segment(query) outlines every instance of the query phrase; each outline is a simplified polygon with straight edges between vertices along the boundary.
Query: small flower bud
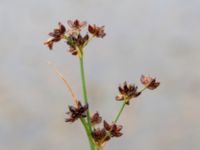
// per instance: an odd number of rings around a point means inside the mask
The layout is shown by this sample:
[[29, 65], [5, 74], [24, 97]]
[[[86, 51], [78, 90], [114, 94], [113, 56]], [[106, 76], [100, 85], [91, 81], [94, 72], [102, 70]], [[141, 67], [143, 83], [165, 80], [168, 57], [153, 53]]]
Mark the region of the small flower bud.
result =
[[91, 123], [94, 125], [101, 123], [102, 119], [102, 118], [97, 111], [91, 118]]
[[68, 20], [67, 22], [69, 26], [70, 27], [74, 29], [80, 29], [86, 26], [87, 24], [87, 22], [85, 21], [80, 21], [76, 19], [77, 20], [71, 21], [73, 20]]

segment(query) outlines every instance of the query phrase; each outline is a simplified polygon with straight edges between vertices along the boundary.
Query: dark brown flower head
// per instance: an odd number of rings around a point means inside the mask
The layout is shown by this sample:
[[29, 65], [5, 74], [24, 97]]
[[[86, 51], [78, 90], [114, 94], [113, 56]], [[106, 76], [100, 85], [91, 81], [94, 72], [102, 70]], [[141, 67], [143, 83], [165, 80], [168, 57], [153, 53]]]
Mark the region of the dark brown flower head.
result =
[[70, 117], [65, 120], [67, 122], [73, 122], [82, 117], [86, 117], [86, 112], [88, 109], [88, 104], [87, 104], [83, 106], [82, 105], [80, 101], [78, 101], [78, 103], [76, 107], [72, 106], [69, 106], [69, 112], [66, 113], [70, 116]]
[[85, 21], [80, 21], [76, 19], [77, 20], [71, 21], [73, 20], [68, 20], [68, 22], [67, 22], [70, 28], [71, 27], [73, 29], [80, 29], [86, 26], [87, 24], [87, 22]]
[[104, 26], [98, 27], [95, 25], [91, 26], [93, 25], [89, 25], [88, 27], [88, 31], [96, 37], [101, 38], [102, 38], [106, 35], [104, 31]]
[[96, 128], [98, 129], [94, 128], [92, 132], [92, 136], [96, 143], [100, 144], [104, 143], [104, 142], [109, 140], [110, 138], [111, 137], [107, 136], [106, 130], [103, 128], [104, 129]]
[[58, 26], [58, 27], [54, 29], [54, 31], [49, 33], [49, 37], [50, 36], [52, 37], [50, 38], [46, 41], [43, 43], [49, 47], [49, 49], [52, 49], [53, 47], [54, 42], [59, 42], [63, 37], [66, 31], [65, 26], [64, 28], [64, 24], [63, 26], [59, 21]]
[[101, 123], [102, 119], [102, 118], [97, 111], [95, 114], [94, 112], [94, 114], [91, 118], [91, 123], [94, 125]]
[[79, 50], [83, 50], [81, 49], [85, 46], [89, 39], [89, 35], [87, 33], [83, 38], [80, 34], [76, 37], [75, 37], [71, 35], [68, 37], [68, 39], [67, 43], [69, 46], [69, 52], [73, 54], [71, 55], [77, 55], [78, 53], [78, 49], [76, 48], [79, 48]]
[[124, 101], [122, 100], [126, 101], [126, 104], [129, 104], [129, 100], [132, 98], [138, 97], [138, 96], [142, 93], [137, 91], [138, 87], [134, 85], [130, 84], [127, 84], [127, 82], [124, 82], [123, 86], [119, 86], [118, 88], [120, 93], [117, 97], [116, 95], [116, 100], [120, 101]]
[[79, 34], [77, 37], [71, 36], [68, 37], [68, 39], [67, 44], [71, 47], [75, 47], [76, 46], [80, 48], [82, 48], [86, 43], [89, 39], [89, 35], [87, 33], [83, 38], [82, 35]]
[[65, 26], [61, 23], [59, 21], [58, 26], [58, 27], [54, 29], [54, 31], [48, 34], [51, 36], [54, 37], [62, 36], [65, 32], [66, 31]]
[[89, 35], [87, 34], [83, 37], [80, 35], [78, 35], [78, 36], [75, 43], [76, 43], [77, 46], [81, 48], [85, 46], [86, 43], [89, 39]]
[[153, 78], [149, 76], [146, 76], [142, 75], [140, 79], [141, 83], [147, 88], [151, 90], [153, 90], [157, 88], [160, 84], [160, 82], [156, 82], [156, 78]]
[[104, 129], [110, 133], [111, 137], [119, 137], [123, 135], [120, 131], [121, 131], [123, 127], [120, 125], [116, 125], [115, 123], [109, 124], [104, 120]]
[[77, 55], [78, 54], [78, 50], [77, 52], [76, 48], [73, 47], [69, 47], [69, 52], [73, 55]]

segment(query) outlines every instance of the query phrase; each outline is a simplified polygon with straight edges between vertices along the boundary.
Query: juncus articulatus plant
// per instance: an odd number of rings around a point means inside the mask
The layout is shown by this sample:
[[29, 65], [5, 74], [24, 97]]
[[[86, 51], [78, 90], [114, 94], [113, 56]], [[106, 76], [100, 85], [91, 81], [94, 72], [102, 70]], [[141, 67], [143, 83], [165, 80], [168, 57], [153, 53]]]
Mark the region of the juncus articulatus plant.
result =
[[[94, 24], [90, 24], [88, 25], [86, 21], [74, 20], [70, 20], [67, 22], [68, 26], [67, 29], [63, 24], [59, 22], [57, 27], [53, 31], [49, 33], [50, 38], [45, 41], [44, 44], [47, 45], [50, 50], [52, 50], [54, 44], [63, 41], [65, 42], [69, 52], [74, 56], [78, 58], [80, 63], [80, 74], [82, 83], [82, 92], [83, 96], [81, 100], [78, 99], [72, 88], [68, 82], [60, 72], [57, 68], [53, 67], [58, 76], [63, 80], [66, 86], [72, 97], [74, 105], [68, 105], [67, 118], [64, 120], [68, 123], [72, 123], [79, 120], [83, 126], [87, 135], [90, 146], [90, 150], [104, 150], [104, 145], [108, 142], [113, 138], [117, 137], [117, 138], [123, 135], [122, 130], [123, 126], [118, 124], [118, 121], [122, 113], [127, 105], [130, 105], [131, 101], [135, 99], [143, 93], [146, 89], [153, 90], [157, 88], [161, 84], [155, 80], [157, 79], [150, 76], [142, 75], [140, 81], [143, 86], [143, 88], [139, 90], [138, 87], [134, 84], [126, 82], [126, 81], [118, 87], [119, 93], [115, 96], [116, 101], [118, 101], [122, 103], [120, 108], [118, 112], [116, 113], [116, 117], [110, 121], [103, 120], [98, 111], [93, 114], [91, 114], [90, 110], [89, 99], [88, 99], [86, 83], [84, 69], [84, 52], [85, 54], [84, 48], [95, 38], [104, 38], [106, 35], [104, 28], [104, 26], [98, 26]], [[88, 31], [84, 34], [82, 33], [85, 28]], [[102, 123], [103, 124], [101, 128], [98, 125]]]

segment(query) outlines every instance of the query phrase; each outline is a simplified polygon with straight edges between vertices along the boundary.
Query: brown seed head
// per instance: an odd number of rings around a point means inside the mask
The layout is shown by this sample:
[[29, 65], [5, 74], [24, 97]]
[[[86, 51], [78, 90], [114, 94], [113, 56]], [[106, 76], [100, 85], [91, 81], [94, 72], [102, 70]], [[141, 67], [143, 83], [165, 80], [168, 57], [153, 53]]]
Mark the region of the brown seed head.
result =
[[123, 86], [119, 86], [118, 88], [120, 93], [117, 97], [116, 95], [116, 100], [119, 101], [124, 101], [122, 100], [126, 101], [126, 104], [129, 104], [129, 100], [133, 98], [137, 97], [142, 93], [137, 91], [138, 87], [132, 84], [127, 84], [127, 82], [124, 82]]
[[104, 26], [98, 27], [94, 24], [95, 25], [89, 25], [88, 27], [88, 31], [96, 37], [101, 38], [102, 38], [106, 35], [104, 31]]
[[79, 47], [83, 47], [85, 44], [89, 39], [89, 35], [87, 34], [83, 37], [80, 35], [79, 34], [76, 40], [76, 45]]
[[63, 37], [66, 31], [65, 26], [64, 28], [64, 24], [63, 26], [59, 21], [58, 25], [59, 26], [52, 31], [54, 32], [50, 32], [49, 35], [50, 36], [52, 37], [50, 38], [46, 41], [45, 40], [44, 44], [47, 45], [50, 50], [54, 47], [53, 46], [54, 42], [59, 42]]
[[106, 141], [110, 139], [110, 137], [107, 137], [107, 134], [105, 129], [103, 128], [104, 129], [96, 128], [98, 129], [94, 128], [92, 132], [92, 136], [96, 143], [97, 142], [98, 144], [102, 144], [105, 140]]
[[141, 83], [147, 88], [151, 90], [153, 90], [157, 88], [160, 84], [160, 82], [156, 82], [156, 79], [152, 77], [148, 76], [146, 76], [142, 75], [140, 79]]
[[68, 20], [67, 22], [70, 28], [71, 27], [73, 29], [80, 29], [86, 26], [87, 24], [87, 22], [85, 21], [80, 21], [76, 19], [77, 20], [71, 21], [73, 20]]
[[86, 112], [88, 109], [88, 104], [87, 104], [83, 106], [82, 105], [80, 101], [78, 101], [78, 103], [76, 107], [72, 106], [69, 106], [69, 112], [66, 113], [69, 115], [69, 118], [68, 118], [64, 121], [69, 122], [73, 122], [82, 117], [86, 117]]
[[95, 112], [91, 118], [91, 123], [94, 125], [101, 123], [102, 119], [102, 118], [97, 111], [96, 114]]
[[77, 55], [78, 53], [78, 51], [73, 47], [69, 47], [69, 52], [73, 55]]
[[[85, 45], [89, 39], [89, 35], [87, 33], [83, 38], [82, 35], [79, 34], [77, 37], [75, 37], [71, 35], [68, 37], [69, 41], [68, 39], [67, 43], [69, 46], [69, 52], [73, 54], [71, 55], [76, 55], [78, 54], [78, 50], [82, 50]], [[81, 52], [82, 54], [82, 51]]]
[[110, 133], [111, 137], [119, 137], [123, 135], [120, 131], [122, 130], [122, 126], [120, 125], [116, 125], [115, 123], [109, 124], [104, 120], [104, 129]]

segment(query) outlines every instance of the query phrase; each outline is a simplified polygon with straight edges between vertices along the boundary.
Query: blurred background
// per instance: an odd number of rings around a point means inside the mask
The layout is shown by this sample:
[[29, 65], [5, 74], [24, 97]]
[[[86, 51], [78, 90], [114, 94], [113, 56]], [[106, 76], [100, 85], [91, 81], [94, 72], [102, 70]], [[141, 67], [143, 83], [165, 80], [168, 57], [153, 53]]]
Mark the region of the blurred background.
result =
[[47, 63], [48, 60], [54, 63], [70, 83], [81, 100], [81, 91], [78, 59], [67, 52], [66, 44], [62, 42], [55, 44], [53, 51], [49, 51], [42, 43], [48, 38], [48, 33], [56, 27], [59, 21], [66, 25], [68, 19], [75, 19], [86, 20], [89, 24], [105, 25], [107, 36], [103, 39], [95, 39], [85, 50], [85, 67], [90, 105], [93, 113], [98, 110], [106, 120], [112, 121], [120, 106], [120, 102], [116, 102], [114, 98], [118, 93], [117, 89], [118, 85], [126, 80], [141, 86], [139, 80], [141, 73], [156, 77], [161, 82], [161, 86], [155, 91], [146, 91], [126, 108], [118, 122], [124, 126], [123, 137], [114, 139], [106, 145], [105, 150], [134, 150], [200, 150], [200, 98], [200, 72], [199, 68], [200, 60], [200, 0], [125, 0], [121, 1], [117, 0], [41, 0], [0, 0], [0, 108], [0, 150], [84, 150], [89, 149], [88, 142], [80, 123], [68, 124], [64, 122], [67, 106], [73, 103], [63, 83], [55, 74]]

